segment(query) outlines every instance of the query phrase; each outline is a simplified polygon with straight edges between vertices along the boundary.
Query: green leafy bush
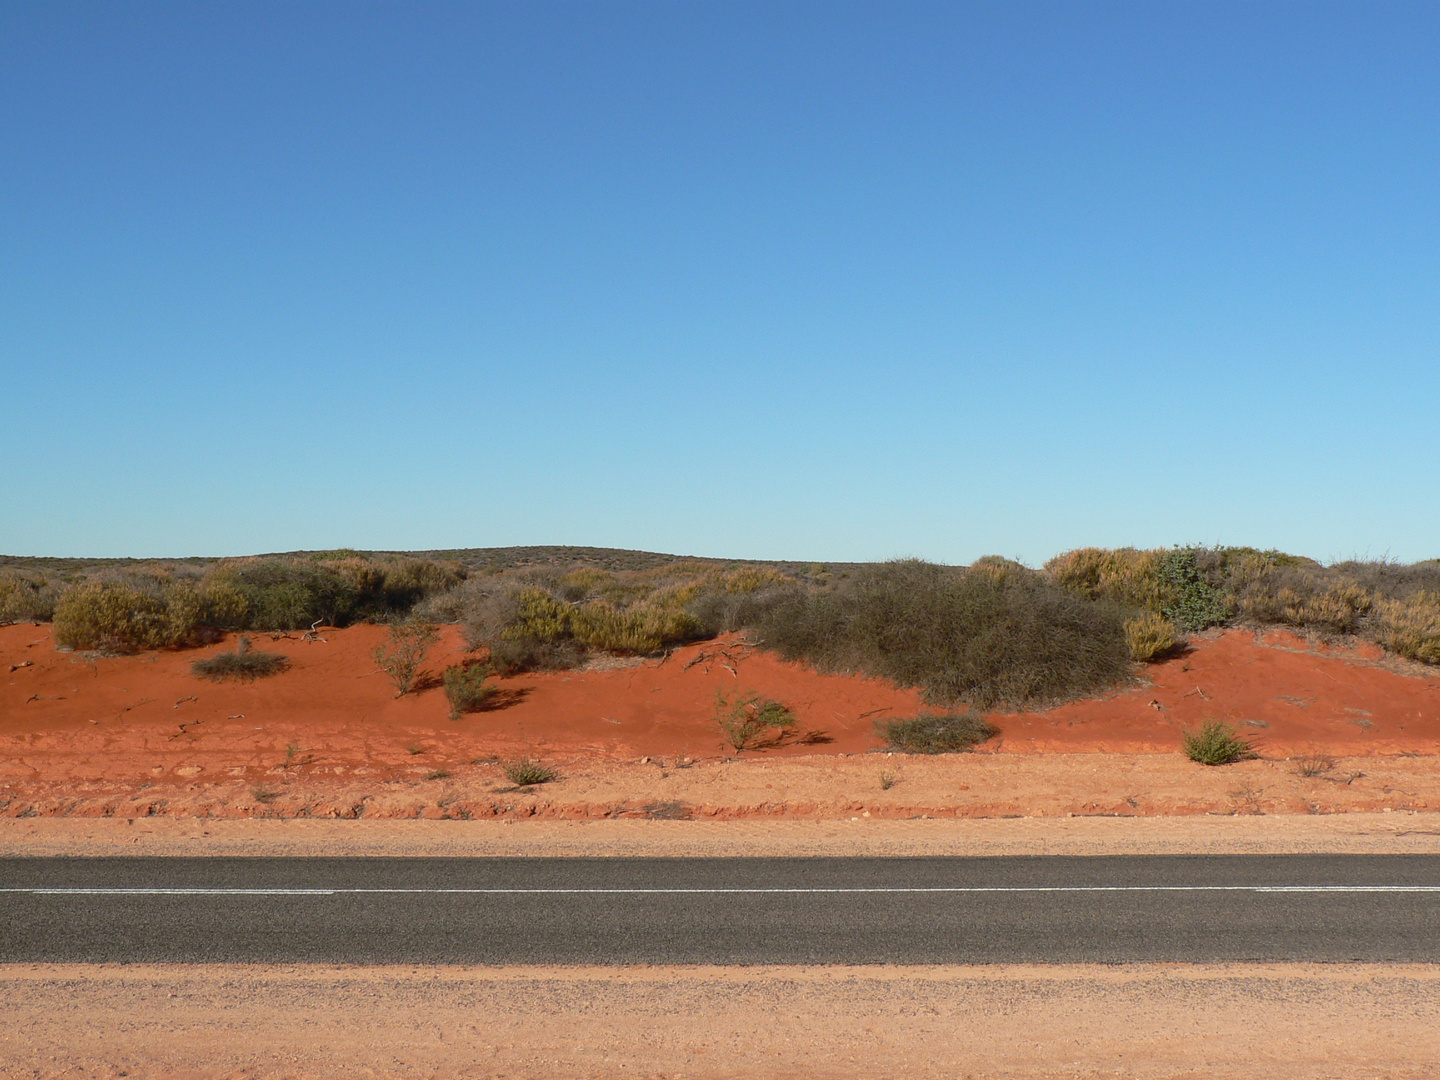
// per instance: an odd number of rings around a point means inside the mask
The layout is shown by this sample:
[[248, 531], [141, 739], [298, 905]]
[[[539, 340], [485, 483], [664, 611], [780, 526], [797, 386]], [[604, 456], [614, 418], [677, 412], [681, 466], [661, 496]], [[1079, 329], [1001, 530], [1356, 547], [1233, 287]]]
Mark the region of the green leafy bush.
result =
[[715, 700], [715, 721], [730, 744], [737, 751], [753, 748], [763, 735], [772, 731], [792, 728], [798, 722], [792, 712], [782, 704], [772, 699], [762, 697], [753, 691], [741, 692], [732, 698], [718, 689]]
[[491, 674], [490, 664], [471, 664], [448, 667], [443, 674], [444, 690], [451, 709], [451, 719], [457, 718], [463, 713], [479, 711], [492, 698], [495, 688], [487, 682]]
[[1024, 568], [997, 575], [990, 569], [973, 572], [909, 559], [864, 568], [840, 588], [794, 594], [768, 611], [758, 627], [763, 646], [828, 671], [859, 671], [922, 689], [928, 700], [941, 705], [963, 700], [983, 709], [1007, 702], [1020, 706], [1057, 701], [1108, 688], [1129, 678], [1131, 663], [1122, 610], [1114, 603], [1085, 599]]
[[876, 730], [892, 748], [911, 753], [932, 754], [971, 751], [973, 747], [994, 737], [998, 731], [975, 712], [944, 714], [923, 714], [912, 718], [884, 720], [876, 723]]
[[1223, 593], [1202, 576], [1197, 565], [1197, 548], [1176, 548], [1161, 553], [1155, 571], [1161, 586], [1170, 597], [1160, 611], [1165, 617], [1185, 630], [1198, 631], [1223, 623], [1232, 614]]
[[1231, 727], [1218, 721], [1210, 721], [1203, 725], [1199, 732], [1185, 731], [1182, 735], [1184, 752], [1190, 760], [1208, 766], [1217, 766], [1259, 757], [1248, 739], [1241, 736]]
[[250, 640], [242, 635], [233, 651], [224, 651], [209, 657], [195, 660], [191, 665], [191, 674], [214, 681], [234, 680], [239, 681], [249, 681], [278, 674], [286, 670], [289, 665], [288, 658], [284, 655], [250, 649]]

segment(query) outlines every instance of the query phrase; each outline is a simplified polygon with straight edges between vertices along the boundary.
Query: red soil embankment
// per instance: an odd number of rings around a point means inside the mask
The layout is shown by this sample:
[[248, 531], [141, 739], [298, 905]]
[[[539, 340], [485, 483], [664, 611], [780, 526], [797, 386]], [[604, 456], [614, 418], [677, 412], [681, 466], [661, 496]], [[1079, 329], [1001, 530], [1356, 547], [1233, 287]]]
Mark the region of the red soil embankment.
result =
[[[580, 798], [554, 812], [607, 813], [634, 798], [708, 805], [739, 816], [755, 813], [817, 813], [864, 805], [859, 787], [874, 786], [873, 767], [835, 759], [882, 749], [873, 722], [920, 711], [921, 697], [880, 680], [820, 673], [746, 647], [734, 637], [680, 649], [668, 657], [590, 670], [503, 678], [491, 709], [452, 720], [437, 676], [469, 656], [455, 628], [446, 628], [428, 663], [424, 689], [400, 699], [370, 655], [387, 633], [374, 625], [324, 631], [319, 641], [257, 635], [255, 647], [288, 655], [289, 671], [254, 683], [211, 683], [190, 675], [191, 661], [226, 647], [112, 658], [58, 653], [47, 626], [0, 626], [0, 814], [340, 814], [379, 812], [386, 797], [407, 815], [421, 788], [437, 788], [426, 813], [507, 814], [531, 795], [490, 798], [506, 788], [491, 760], [532, 753], [560, 763], [576, 783], [547, 786], [544, 798]], [[957, 781], [982, 763], [974, 757], [891, 765], [916, 773], [910, 791], [924, 802], [895, 803], [894, 812], [1023, 812], [1032, 802], [1049, 812], [1208, 812], [1209, 808], [1264, 804], [1248, 796], [1235, 802], [1217, 772], [1183, 796], [1188, 775], [1136, 777], [1137, 762], [1178, 755], [1180, 732], [1213, 718], [1235, 724], [1271, 761], [1318, 750], [1338, 758], [1440, 754], [1440, 678], [1423, 669], [1400, 670], [1373, 651], [1316, 646], [1291, 636], [1228, 631], [1199, 639], [1186, 654], [1145, 669], [1141, 683], [1121, 692], [1044, 711], [992, 717], [1002, 736], [981, 750], [988, 760], [1079, 754], [1115, 773], [1124, 790], [1069, 791], [1071, 763], [1031, 785], [1018, 775], [984, 797]], [[624, 773], [639, 757], [670, 764], [669, 786], [692, 761], [730, 756], [714, 721], [716, 691], [757, 691], [793, 708], [800, 725], [780, 744], [743, 755], [752, 762], [794, 763], [795, 778], [755, 776], [755, 795], [721, 790], [743, 781], [723, 768], [685, 769], [686, 786], [658, 788]], [[1344, 781], [1343, 801], [1288, 792], [1281, 805], [1318, 812], [1431, 803], [1428, 762], [1415, 790], [1397, 802], [1409, 781], [1389, 780], [1373, 796]], [[831, 761], [836, 775], [812, 791], [795, 789], [804, 761]], [[1145, 784], [1159, 785], [1153, 804], [1142, 797]]]
[[1201, 638], [1183, 655], [1145, 668], [1146, 684], [1106, 698], [1076, 702], [1041, 712], [992, 717], [1003, 733], [1005, 751], [1130, 753], [1174, 750], [1184, 729], [1195, 729], [1210, 719], [1227, 722], [1251, 738], [1266, 756], [1292, 756], [1317, 748], [1335, 756], [1440, 752], [1440, 674], [1415, 665], [1389, 664], [1378, 647], [1366, 645], [1356, 649], [1318, 645], [1288, 633], [1257, 634], [1234, 630]]

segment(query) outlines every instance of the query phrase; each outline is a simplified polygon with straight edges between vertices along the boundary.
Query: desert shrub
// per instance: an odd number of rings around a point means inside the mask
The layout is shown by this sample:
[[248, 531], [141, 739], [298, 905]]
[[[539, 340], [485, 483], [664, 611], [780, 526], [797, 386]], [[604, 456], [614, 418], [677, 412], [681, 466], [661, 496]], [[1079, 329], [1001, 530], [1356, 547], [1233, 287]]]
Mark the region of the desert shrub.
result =
[[1088, 597], [1105, 597], [1138, 611], [1161, 614], [1174, 623], [1178, 632], [1199, 630], [1225, 623], [1236, 615], [1248, 620], [1326, 634], [1348, 634], [1360, 632], [1375, 595], [1384, 595], [1365, 578], [1383, 582], [1397, 590], [1427, 574], [1394, 564], [1347, 563], [1328, 568], [1313, 560], [1276, 551], [1244, 547], [1184, 547], [1167, 550], [1104, 549], [1090, 548], [1068, 552], [1049, 561], [1045, 567], [1054, 582]]
[[1018, 561], [995, 555], [980, 556], [969, 568], [970, 573], [981, 576], [999, 586], [1014, 578], [1027, 579], [1035, 577], [1035, 572]]
[[519, 613], [519, 596], [521, 584], [514, 579], [495, 575], [481, 578], [472, 577], [454, 590], [420, 605], [416, 611], [429, 618], [458, 622], [468, 645], [472, 648], [493, 644], [518, 621]]
[[232, 599], [243, 625], [225, 626], [229, 629], [288, 630], [303, 629], [315, 624], [345, 625], [354, 620], [360, 608], [361, 590], [353, 575], [349, 578], [331, 567], [311, 560], [279, 557], [266, 557], [225, 562], [214, 567], [201, 582], [202, 590], [218, 590]]
[[910, 718], [883, 720], [876, 723], [876, 731], [893, 748], [910, 753], [933, 754], [970, 751], [975, 746], [994, 737], [997, 731], [975, 712], [944, 714], [924, 714]]
[[498, 673], [507, 675], [528, 671], [544, 672], [570, 670], [583, 664], [586, 659], [585, 649], [572, 639], [543, 641], [533, 638], [502, 638], [492, 642], [489, 648], [491, 665]]
[[1408, 658], [1430, 664], [1440, 664], [1440, 592], [1419, 591], [1402, 600], [1383, 599], [1377, 602], [1372, 633], [1376, 641], [1389, 651]]
[[1138, 661], [1149, 661], [1162, 657], [1174, 648], [1177, 642], [1176, 628], [1171, 621], [1159, 613], [1152, 612], [1125, 622], [1124, 629], [1131, 656]]
[[1339, 581], [1300, 597], [1286, 607], [1286, 618], [1291, 624], [1335, 634], [1351, 634], [1357, 630], [1362, 618], [1372, 606], [1372, 597], [1356, 583]]
[[1324, 570], [1322, 564], [1312, 559], [1271, 549], [1264, 550], [1243, 546], [1219, 546], [1215, 547], [1193, 547], [1187, 550], [1194, 552], [1197, 570], [1208, 583], [1221, 591], [1242, 586], [1250, 577], [1272, 572], [1276, 570], [1311, 572]]
[[186, 585], [146, 585], [120, 580], [94, 580], [70, 586], [60, 596], [54, 612], [54, 636], [58, 646], [121, 653], [180, 646], [192, 642], [198, 630], [200, 606], [193, 588]]
[[1083, 548], [1064, 553], [1045, 563], [1045, 571], [1056, 584], [1092, 599], [1109, 599], [1127, 608], [1156, 613], [1175, 599], [1174, 590], [1161, 580], [1159, 568], [1163, 550]]
[[559, 588], [564, 599], [574, 602], [580, 601], [594, 595], [614, 582], [616, 576], [606, 571], [592, 567], [581, 567], [564, 574], [559, 581]]
[[1259, 757], [1250, 741], [1240, 735], [1231, 727], [1218, 721], [1211, 721], [1204, 724], [1199, 732], [1186, 731], [1182, 733], [1182, 741], [1185, 754], [1192, 761], [1209, 766], [1216, 766]]
[[379, 615], [408, 612], [419, 603], [432, 596], [444, 594], [456, 588], [465, 578], [465, 570], [457, 564], [438, 562], [430, 559], [398, 558], [382, 565], [382, 579], [377, 594], [362, 597], [362, 609]]
[[378, 646], [373, 650], [372, 656], [378, 667], [390, 677], [399, 697], [406, 695], [413, 689], [420, 666], [428, 655], [430, 649], [440, 638], [433, 624], [414, 621], [393, 622], [388, 628], [389, 644]]
[[491, 671], [489, 664], [472, 664], [448, 667], [443, 674], [444, 690], [451, 709], [451, 719], [458, 718], [461, 714], [480, 710], [493, 695], [494, 689], [488, 682]]
[[534, 638], [541, 641], [551, 641], [570, 636], [572, 631], [572, 618], [576, 606], [559, 599], [543, 588], [532, 585], [521, 588], [517, 595], [516, 621], [500, 635], [516, 638]]
[[625, 576], [581, 569], [564, 575], [529, 573], [472, 580], [448, 594], [444, 604], [459, 615], [465, 637], [472, 648], [488, 645], [498, 671], [555, 670], [581, 663], [589, 649], [645, 656], [671, 644], [694, 640], [707, 634], [706, 624], [689, 609], [703, 585], [697, 580], [674, 581], [653, 571]]
[[553, 781], [557, 776], [556, 771], [536, 760], [528, 758], [524, 758], [504, 763], [502, 768], [507, 778], [517, 787], [523, 787], [541, 784]]
[[1338, 563], [1328, 568], [1332, 572], [1358, 585], [1373, 597], [1388, 600], [1404, 600], [1418, 592], [1440, 593], [1440, 560], [1431, 560], [1410, 564], [1404, 564], [1387, 560], [1360, 561], [1352, 560]]
[[22, 621], [46, 621], [52, 618], [60, 591], [55, 584], [44, 579], [18, 574], [6, 573], [0, 575], [0, 624]]
[[768, 589], [793, 586], [796, 580], [773, 567], [759, 566], [748, 566], [727, 570], [711, 571], [705, 576], [704, 583], [705, 588], [732, 594], [749, 594]]
[[1198, 549], [1181, 547], [1161, 552], [1154, 570], [1161, 588], [1168, 598], [1161, 608], [1161, 614], [1184, 630], [1198, 631], [1223, 623], [1231, 613], [1223, 592], [1202, 575], [1197, 564]]
[[798, 582], [788, 579], [779, 583], [762, 587], [752, 591], [738, 591], [707, 589], [701, 591], [689, 604], [687, 609], [694, 618], [697, 626], [696, 637], [708, 637], [763, 625], [774, 608], [793, 602], [804, 591]]
[[572, 612], [571, 627], [574, 638], [584, 645], [615, 653], [646, 654], [656, 652], [665, 644], [694, 640], [702, 630], [699, 619], [682, 607], [663, 599], [640, 603], [628, 609], [620, 610], [604, 600], [588, 602]]
[[1355, 582], [1329, 570], [1276, 563], [1263, 556], [1234, 561], [1231, 566], [1230, 588], [1234, 606], [1240, 615], [1252, 621], [1329, 634], [1350, 634], [1356, 631], [1372, 603], [1370, 594]]
[[309, 556], [308, 562], [323, 570], [340, 577], [353, 595], [355, 607], [375, 606], [384, 589], [386, 574], [382, 565], [368, 557], [357, 553], [337, 553], [330, 557]]
[[258, 678], [273, 676], [282, 672], [289, 666], [288, 658], [283, 655], [250, 649], [250, 640], [242, 635], [233, 651], [224, 651], [212, 656], [195, 660], [191, 665], [191, 674], [214, 681], [223, 681], [229, 679], [240, 681], [252, 681]]
[[195, 589], [201, 608], [201, 618], [206, 625], [221, 629], [236, 629], [246, 627], [252, 607], [245, 595], [231, 584], [222, 580], [203, 579]]
[[1089, 693], [1120, 683], [1130, 675], [1130, 659], [1120, 607], [1104, 601], [1088, 600], [1058, 586], [1033, 571], [996, 576], [903, 559], [866, 568], [837, 589], [795, 594], [769, 609], [758, 628], [762, 643], [789, 659], [802, 660], [824, 670], [850, 670], [885, 677], [902, 686], [921, 687], [929, 700], [940, 705], [964, 699], [983, 709], [1004, 702], [1020, 705], [1048, 702]]
[[1295, 760], [1295, 773], [1302, 778], [1311, 778], [1322, 775], [1335, 767], [1335, 759], [1329, 755], [1317, 750], [1311, 752]]
[[733, 697], [727, 696], [722, 689], [716, 691], [714, 718], [724, 736], [737, 752], [752, 748], [762, 735], [774, 730], [792, 728], [798, 721], [787, 707], [772, 699], [762, 697], [753, 691], [739, 692]]

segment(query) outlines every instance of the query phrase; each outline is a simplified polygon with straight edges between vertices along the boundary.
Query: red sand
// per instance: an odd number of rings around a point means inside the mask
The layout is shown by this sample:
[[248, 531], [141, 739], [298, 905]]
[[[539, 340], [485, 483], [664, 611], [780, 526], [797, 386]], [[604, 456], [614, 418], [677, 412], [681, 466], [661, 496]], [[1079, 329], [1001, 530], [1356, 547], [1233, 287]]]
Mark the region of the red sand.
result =
[[[679, 649], [664, 661], [650, 659], [612, 668], [499, 679], [495, 707], [451, 722], [438, 674], [469, 656], [455, 628], [446, 628], [427, 665], [429, 687], [400, 700], [370, 657], [386, 631], [370, 625], [323, 631], [323, 642], [257, 637], [255, 647], [287, 654], [294, 666], [282, 675], [248, 684], [210, 683], [188, 673], [192, 660], [229, 647], [108, 658], [55, 652], [48, 626], [0, 626], [0, 745], [9, 759], [62, 743], [105, 749], [117, 755], [182, 739], [250, 755], [282, 752], [289, 738], [303, 732], [306, 744], [360, 759], [392, 760], [417, 741], [461, 739], [478, 752], [528, 747], [597, 753], [609, 757], [727, 754], [713, 719], [715, 691], [753, 690], [788, 704], [802, 722], [794, 734], [766, 755], [864, 752], [879, 747], [874, 720], [922, 710], [921, 696], [878, 679], [821, 674], [728, 639]], [[1386, 665], [1379, 650], [1320, 647], [1290, 635], [1230, 631], [1197, 641], [1187, 655], [1143, 669], [1143, 682], [1119, 693], [1032, 713], [994, 715], [1001, 752], [1173, 752], [1180, 730], [1219, 718], [1254, 736], [1267, 755], [1295, 754], [1319, 745], [1331, 754], [1440, 753], [1440, 672], [1403, 673]]]
[[1092, 751], [1127, 753], [1174, 750], [1182, 729], [1194, 729], [1210, 719], [1225, 721], [1251, 737], [1264, 756], [1288, 756], [1319, 748], [1334, 756], [1440, 752], [1440, 673], [1413, 665], [1390, 664], [1377, 646], [1348, 649], [1316, 645], [1293, 635], [1278, 632], [1260, 638], [1246, 631], [1229, 631], [1197, 640], [1188, 654], [1145, 669], [1146, 684], [1110, 697], [1073, 703], [1042, 712], [991, 717], [1003, 733], [1005, 751], [1083, 752]]
[[[479, 754], [523, 748], [591, 752], [612, 757], [693, 755], [699, 757], [729, 752], [714, 721], [716, 691], [752, 690], [785, 702], [802, 723], [772, 754], [864, 751], [880, 744], [872, 732], [875, 718], [920, 710], [921, 697], [878, 679], [822, 675], [727, 639], [679, 650], [663, 662], [652, 659], [602, 670], [522, 675], [497, 681], [493, 707], [452, 721], [438, 677], [442, 669], [471, 657], [455, 628], [446, 628], [425, 669], [428, 686], [401, 699], [371, 658], [373, 649], [387, 640], [384, 628], [368, 625], [322, 631], [323, 641], [305, 642], [298, 633], [273, 643], [267, 634], [255, 636], [255, 648], [285, 654], [293, 666], [283, 674], [249, 683], [213, 683], [190, 675], [191, 661], [234, 646], [233, 639], [213, 648], [122, 657], [55, 653], [47, 626], [0, 626], [0, 743], [6, 757], [63, 744], [85, 744], [121, 755], [134, 748], [191, 740], [246, 756], [280, 754], [292, 737], [352, 760], [395, 761], [414, 745], [440, 739], [453, 746], [459, 740]], [[28, 660], [32, 665], [4, 673], [5, 669]]]
[[[189, 674], [191, 661], [225, 647], [109, 658], [56, 652], [48, 626], [0, 626], [0, 814], [113, 813], [121, 801], [209, 807], [203, 813], [230, 813], [242, 801], [259, 813], [251, 785], [296, 784], [347, 791], [374, 784], [474, 784], [449, 772], [490, 759], [536, 753], [597, 777], [642, 757], [674, 763], [731, 755], [714, 722], [715, 691], [753, 690], [791, 706], [801, 725], [779, 745], [745, 753], [749, 760], [826, 760], [880, 749], [874, 720], [920, 711], [921, 697], [881, 680], [819, 673], [748, 648], [734, 638], [679, 649], [670, 657], [603, 669], [503, 679], [493, 709], [451, 720], [437, 674], [468, 655], [455, 628], [447, 628], [428, 665], [429, 687], [399, 700], [370, 655], [387, 634], [375, 625], [323, 631], [323, 641], [257, 636], [256, 647], [289, 655], [291, 670], [251, 684], [210, 683]], [[1255, 737], [1263, 757], [1272, 760], [1319, 750], [1339, 758], [1440, 754], [1440, 672], [1400, 668], [1374, 651], [1319, 647], [1292, 636], [1231, 631], [1200, 638], [1186, 655], [1145, 669], [1142, 683], [1118, 693], [1041, 712], [994, 716], [1002, 736], [984, 748], [995, 762], [1021, 755], [1091, 755], [1128, 774], [1116, 755], [1178, 755], [1180, 731], [1216, 717]], [[776, 775], [775, 807], [824, 795], [788, 790]], [[958, 761], [941, 773], [971, 770]], [[1360, 798], [1345, 781], [1345, 798]]]

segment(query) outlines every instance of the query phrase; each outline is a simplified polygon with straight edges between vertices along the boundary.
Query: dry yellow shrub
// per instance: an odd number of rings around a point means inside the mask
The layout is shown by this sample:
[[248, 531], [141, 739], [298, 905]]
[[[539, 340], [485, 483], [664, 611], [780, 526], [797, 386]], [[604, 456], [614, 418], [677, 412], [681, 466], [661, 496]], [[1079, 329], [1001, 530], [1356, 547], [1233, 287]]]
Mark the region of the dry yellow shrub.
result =
[[601, 588], [614, 580], [614, 575], [598, 568], [588, 567], [581, 567], [566, 573], [561, 579], [561, 584], [567, 588], [579, 590], [587, 595], [601, 590]]
[[1378, 600], [1374, 606], [1375, 620], [1374, 635], [1377, 642], [1389, 650], [1412, 659], [1431, 664], [1440, 664], [1440, 594], [1421, 590], [1403, 600]]
[[1138, 618], [1126, 621], [1124, 628], [1126, 638], [1132, 657], [1138, 661], [1149, 661], [1167, 652], [1175, 646], [1177, 638], [1176, 628], [1172, 622], [1160, 614], [1152, 612]]
[[504, 631], [502, 637], [510, 639], [531, 638], [546, 642], [554, 641], [564, 637], [570, 633], [575, 610], [573, 606], [558, 600], [542, 589], [534, 587], [527, 587], [520, 590], [517, 597], [518, 609], [516, 622]]
[[122, 653], [182, 645], [192, 635], [200, 619], [201, 605], [196, 591], [188, 586], [175, 586], [153, 592], [124, 582], [92, 581], [68, 587], [57, 602], [54, 618], [54, 635], [57, 645]]
[[336, 572], [351, 588], [361, 593], [378, 592], [384, 584], [386, 575], [383, 569], [372, 561], [357, 557], [340, 559], [322, 560], [318, 564]]
[[573, 635], [581, 644], [611, 652], [642, 653], [656, 652], [666, 641], [684, 640], [698, 632], [698, 622], [681, 607], [644, 603], [622, 611], [605, 601], [594, 601], [574, 610], [571, 623]]
[[1338, 633], [1354, 633], [1360, 619], [1372, 607], [1372, 597], [1356, 583], [1333, 584], [1322, 593], [1314, 593], [1287, 604], [1285, 610], [1287, 620], [1297, 625], [1316, 627]]
[[251, 606], [247, 598], [232, 584], [223, 580], [203, 579], [198, 589], [205, 613], [205, 621], [213, 625], [222, 627], [243, 626], [248, 618]]
[[969, 572], [981, 576], [998, 586], [1007, 580], [1017, 576], [1026, 576], [1034, 573], [1021, 563], [999, 556], [992, 555], [979, 558], [969, 568]]
[[0, 624], [30, 619], [39, 619], [47, 617], [52, 613], [54, 600], [53, 589], [42, 582], [10, 574], [0, 574]]
[[1240, 613], [1255, 620], [1335, 633], [1354, 633], [1363, 617], [1371, 608], [1374, 599], [1362, 586], [1350, 581], [1334, 582], [1322, 587], [1321, 582], [1308, 572], [1297, 577], [1292, 572], [1289, 579], [1293, 584], [1279, 585], [1270, 578], [1279, 570], [1250, 575], [1235, 599]]
[[1174, 598], [1168, 595], [1157, 573], [1162, 550], [1084, 548], [1068, 552], [1049, 560], [1044, 567], [1057, 584], [1091, 598], [1109, 598], [1129, 607], [1157, 613]]
[[708, 580], [716, 587], [730, 593], [750, 593], [769, 586], [789, 583], [794, 580], [777, 569], [770, 567], [743, 567], [735, 570], [718, 572], [708, 575]]

